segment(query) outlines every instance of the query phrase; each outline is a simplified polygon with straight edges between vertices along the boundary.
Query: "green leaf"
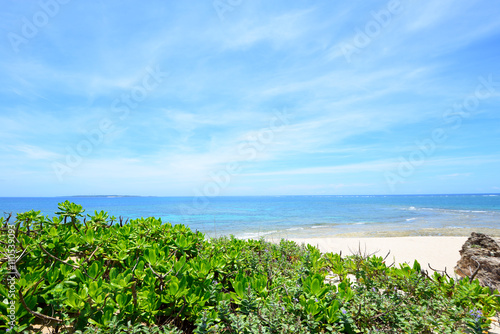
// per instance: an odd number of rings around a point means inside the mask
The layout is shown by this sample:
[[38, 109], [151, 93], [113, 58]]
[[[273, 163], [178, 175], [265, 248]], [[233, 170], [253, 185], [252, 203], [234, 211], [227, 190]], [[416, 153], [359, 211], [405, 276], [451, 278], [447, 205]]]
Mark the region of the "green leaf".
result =
[[233, 287], [236, 293], [240, 299], [243, 299], [245, 296], [245, 286], [242, 281], [237, 281], [233, 283]]
[[330, 323], [335, 323], [340, 317], [340, 313], [339, 308], [340, 310], [340, 304], [338, 300], [335, 300], [330, 306], [326, 308], [326, 313], [325, 311], [326, 316], [326, 320]]
[[59, 266], [60, 271], [63, 275], [63, 276], [67, 277], [69, 273], [70, 274], [72, 272], [71, 267], [67, 266], [68, 265], [61, 264], [61, 266]]
[[99, 288], [98, 287], [98, 283], [94, 281], [91, 281], [89, 285], [89, 295], [92, 297], [96, 296]]
[[95, 302], [98, 304], [102, 304], [104, 301], [106, 296], [102, 294], [97, 294], [97, 296], [95, 298]]
[[122, 251], [119, 252], [117, 257], [121, 262], [122, 260], [122, 262], [126, 260], [128, 256], [128, 253], [127, 252], [122, 250]]
[[52, 284], [56, 282], [57, 281], [60, 274], [60, 270], [59, 272], [56, 268], [56, 270], [52, 270], [47, 273], [47, 277], [50, 284]]
[[74, 272], [74, 273], [78, 279], [83, 282], [86, 281], [86, 277], [83, 274], [80, 269], [76, 269]]
[[95, 237], [95, 233], [93, 229], [90, 228], [86, 230], [85, 237], [85, 241], [90, 244], [93, 244]]
[[186, 239], [183, 235], [180, 235], [175, 241], [176, 246], [181, 249], [181, 250], [186, 248], [187, 244]]
[[169, 288], [170, 294], [175, 296], [179, 289], [179, 287], [177, 283], [175, 282], [171, 282], [169, 286]]
[[89, 275], [91, 277], [95, 279], [99, 273], [99, 266], [97, 262], [94, 262], [89, 268], [87, 272]]
[[413, 266], [413, 270], [414, 270], [418, 272], [422, 271], [421, 270], [421, 265], [416, 261], [418, 260], [415, 260]]
[[66, 295], [67, 299], [65, 301], [69, 306], [73, 308], [77, 308], [78, 298], [77, 294], [71, 289], [68, 289], [66, 293]]
[[136, 267], [135, 272], [134, 270], [134, 275], [136, 276], [138, 280], [142, 280], [146, 275], [145, 270], [144, 272], [145, 264], [143, 260], [141, 260]]
[[319, 280], [316, 278], [312, 281], [311, 286], [311, 290], [312, 294], [317, 295], [319, 295], [320, 291], [321, 291], [320, 286]]
[[151, 264], [156, 264], [157, 260], [157, 256], [156, 249], [146, 249], [144, 255], [145, 259]]
[[110, 270], [109, 275], [110, 280], [116, 279], [118, 275], [118, 269], [114, 267]]
[[181, 269], [184, 269], [184, 266], [186, 262], [186, 257], [184, 254], [174, 265], [174, 270], [176, 273], [180, 273]]
[[86, 285], [85, 285], [80, 289], [79, 294], [79, 296], [81, 300], [85, 300], [87, 298], [88, 294], [88, 289]]
[[124, 308], [129, 302], [129, 296], [123, 293], [116, 296], [116, 300], [120, 308]]
[[106, 325], [111, 321], [113, 314], [113, 309], [109, 308], [108, 307], [104, 314], [102, 318], [105, 325]]
[[66, 281], [68, 280], [62, 282], [66, 285], [75, 287], [79, 285], [75, 282], [73, 281]]
[[95, 325], [99, 325], [99, 323], [93, 319], [92, 318], [88, 318], [87, 320], [90, 324]]
[[58, 236], [58, 232], [56, 228], [55, 227], [51, 227], [48, 232], [48, 235], [51, 237], [56, 237]]

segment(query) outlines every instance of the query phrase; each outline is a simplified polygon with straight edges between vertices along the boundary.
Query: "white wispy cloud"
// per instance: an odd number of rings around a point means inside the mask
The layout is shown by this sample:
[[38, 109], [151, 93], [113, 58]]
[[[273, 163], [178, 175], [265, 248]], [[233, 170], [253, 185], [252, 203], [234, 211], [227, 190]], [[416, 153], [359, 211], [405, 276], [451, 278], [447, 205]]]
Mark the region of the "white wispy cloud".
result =
[[57, 153], [49, 151], [40, 147], [35, 146], [31, 145], [13, 145], [8, 148], [8, 151], [13, 152], [19, 152], [23, 154], [28, 160], [53, 160], [61, 158], [61, 155]]

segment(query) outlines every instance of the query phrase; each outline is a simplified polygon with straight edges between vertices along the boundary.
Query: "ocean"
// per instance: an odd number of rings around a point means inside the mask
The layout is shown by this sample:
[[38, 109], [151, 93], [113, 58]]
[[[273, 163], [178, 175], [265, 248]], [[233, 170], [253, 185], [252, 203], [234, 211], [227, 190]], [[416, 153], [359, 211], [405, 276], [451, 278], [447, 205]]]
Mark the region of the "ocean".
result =
[[468, 236], [473, 231], [500, 236], [500, 194], [474, 194], [472, 195], [416, 195], [360, 196], [265, 196], [243, 197], [125, 197], [115, 196], [81, 197], [0, 198], [0, 209], [5, 215], [11, 212], [15, 215], [33, 209], [51, 217], [58, 210], [57, 204], [66, 200], [82, 205], [86, 214], [103, 210], [116, 217], [120, 216], [130, 219], [153, 216], [174, 224], [185, 224], [193, 230], [201, 231], [209, 237], [227, 235], [233, 235], [238, 238], [258, 238], [263, 237], [271, 239], [289, 238], [334, 237], [428, 236]]

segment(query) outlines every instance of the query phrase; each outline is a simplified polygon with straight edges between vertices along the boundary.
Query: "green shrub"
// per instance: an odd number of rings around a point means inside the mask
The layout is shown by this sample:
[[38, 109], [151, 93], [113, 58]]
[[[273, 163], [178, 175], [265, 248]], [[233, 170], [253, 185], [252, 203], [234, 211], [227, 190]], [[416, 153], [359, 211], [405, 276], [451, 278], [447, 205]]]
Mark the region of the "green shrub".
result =
[[[21, 276], [16, 278], [16, 332], [35, 332], [44, 326], [58, 332], [91, 333], [421, 333], [452, 333], [481, 332], [489, 327], [492, 318], [500, 310], [500, 298], [487, 288], [481, 287], [477, 281], [455, 280], [439, 273], [427, 276], [416, 262], [413, 266], [387, 267], [381, 257], [356, 255], [344, 257], [331, 253], [321, 254], [317, 248], [283, 240], [278, 245], [261, 240], [244, 240], [228, 237], [206, 240], [203, 235], [182, 225], [172, 225], [155, 218], [140, 218], [124, 223], [102, 211], [84, 217], [83, 207], [67, 201], [60, 204], [56, 216], [48, 218], [35, 211], [18, 214], [14, 223], [2, 218], [1, 252], [7, 255], [9, 223], [15, 228], [17, 269]], [[4, 257], [0, 270], [3, 282], [0, 291], [4, 303], [0, 304], [3, 330], [9, 328], [6, 303], [11, 296], [6, 288], [9, 277], [13, 277], [8, 262]], [[327, 275], [338, 277], [338, 284], [328, 284]]]

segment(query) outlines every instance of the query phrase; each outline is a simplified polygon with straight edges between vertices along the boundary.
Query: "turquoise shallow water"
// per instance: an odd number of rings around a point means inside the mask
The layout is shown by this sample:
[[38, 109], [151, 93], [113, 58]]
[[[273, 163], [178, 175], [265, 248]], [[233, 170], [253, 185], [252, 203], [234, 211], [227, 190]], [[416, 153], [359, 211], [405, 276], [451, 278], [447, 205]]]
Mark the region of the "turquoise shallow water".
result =
[[0, 211], [17, 213], [36, 209], [51, 217], [57, 209], [57, 204], [67, 199], [83, 206], [87, 213], [103, 210], [117, 217], [133, 218], [152, 216], [160, 218], [165, 222], [187, 224], [192, 230], [198, 230], [210, 236], [228, 235], [232, 234], [240, 238], [257, 238], [263, 236], [269, 238], [293, 237], [354, 236], [458, 235], [467, 236], [474, 230], [500, 236], [500, 194], [477, 194], [475, 195], [420, 195], [398, 196], [283, 196], [198, 198], [186, 197], [61, 197], [39, 198], [0, 198]]

